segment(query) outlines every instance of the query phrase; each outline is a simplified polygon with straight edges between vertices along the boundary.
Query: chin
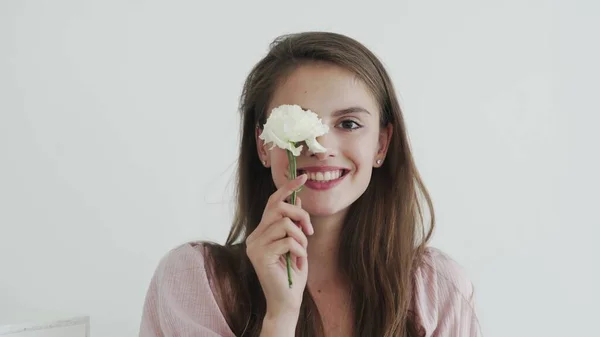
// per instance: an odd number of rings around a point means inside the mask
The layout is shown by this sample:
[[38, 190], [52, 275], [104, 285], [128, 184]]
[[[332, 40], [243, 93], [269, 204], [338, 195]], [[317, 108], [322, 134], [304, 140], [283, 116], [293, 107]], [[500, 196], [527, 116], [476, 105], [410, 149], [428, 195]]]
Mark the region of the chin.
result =
[[335, 215], [345, 211], [348, 209], [348, 205], [344, 205], [337, 203], [329, 203], [331, 204], [323, 203], [306, 203], [303, 198], [303, 203], [302, 207], [312, 216], [319, 217], [325, 217]]

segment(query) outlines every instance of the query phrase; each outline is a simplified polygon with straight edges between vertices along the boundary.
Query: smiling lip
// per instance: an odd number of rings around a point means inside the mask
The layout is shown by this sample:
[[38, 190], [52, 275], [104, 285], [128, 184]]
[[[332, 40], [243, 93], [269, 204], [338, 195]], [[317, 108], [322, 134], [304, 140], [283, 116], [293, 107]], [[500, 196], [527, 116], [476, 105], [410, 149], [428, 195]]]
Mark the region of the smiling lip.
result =
[[306, 167], [298, 168], [298, 171], [308, 172], [312, 173], [313, 172], [320, 172], [335, 171], [342, 170], [347, 171], [349, 170], [343, 167], [329, 166], [309, 166], [311, 167]]
[[305, 173], [312, 173], [310, 174], [321, 172], [336, 172], [341, 171], [340, 177], [330, 180], [325, 181], [313, 180], [308, 179], [304, 185], [308, 188], [315, 190], [327, 190], [332, 188], [339, 184], [347, 175], [349, 171], [348, 169], [342, 167], [328, 166], [314, 166], [310, 167], [305, 167], [298, 169], [298, 174]]

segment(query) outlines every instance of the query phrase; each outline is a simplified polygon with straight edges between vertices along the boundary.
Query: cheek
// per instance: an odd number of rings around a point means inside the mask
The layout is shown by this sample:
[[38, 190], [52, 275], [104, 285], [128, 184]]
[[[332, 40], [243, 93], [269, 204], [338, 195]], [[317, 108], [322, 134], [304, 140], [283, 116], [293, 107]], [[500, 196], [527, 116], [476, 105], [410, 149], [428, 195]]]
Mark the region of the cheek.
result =
[[281, 170], [286, 168], [288, 164], [287, 154], [286, 151], [279, 148], [275, 148], [270, 151], [270, 158], [272, 169], [280, 171]]
[[273, 180], [277, 188], [278, 188], [282, 185], [287, 181], [286, 174], [289, 169], [287, 155], [286, 151], [279, 148], [275, 148], [270, 151], [270, 157], [271, 169]]
[[345, 145], [347, 157], [351, 159], [358, 168], [367, 168], [372, 166], [375, 157], [377, 152], [377, 141], [370, 138], [373, 137], [363, 138], [349, 142], [346, 142]]

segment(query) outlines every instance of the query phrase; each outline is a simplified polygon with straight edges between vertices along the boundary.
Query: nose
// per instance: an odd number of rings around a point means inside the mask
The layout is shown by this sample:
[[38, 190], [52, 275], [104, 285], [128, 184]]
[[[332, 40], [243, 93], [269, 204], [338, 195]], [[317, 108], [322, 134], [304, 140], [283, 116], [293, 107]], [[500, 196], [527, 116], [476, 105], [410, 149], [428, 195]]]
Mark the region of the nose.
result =
[[328, 158], [329, 156], [329, 151], [328, 151], [324, 153], [312, 153], [311, 156], [317, 158], [317, 160], [322, 161]]
[[317, 137], [317, 141], [327, 150], [324, 152], [314, 153], [307, 149], [307, 155], [310, 155], [310, 157], [313, 157], [320, 161], [326, 160], [328, 158], [335, 157], [336, 149], [335, 140], [329, 135], [325, 135], [320, 137]]

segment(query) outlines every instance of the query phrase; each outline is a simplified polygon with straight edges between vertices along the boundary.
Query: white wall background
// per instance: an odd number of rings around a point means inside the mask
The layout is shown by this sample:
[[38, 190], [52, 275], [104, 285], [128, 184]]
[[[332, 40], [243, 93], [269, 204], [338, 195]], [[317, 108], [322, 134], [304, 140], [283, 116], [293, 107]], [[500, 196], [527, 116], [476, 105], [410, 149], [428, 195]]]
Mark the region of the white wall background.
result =
[[269, 42], [277, 35], [304, 30], [332, 30], [353, 36], [371, 48], [385, 62], [398, 88], [418, 163], [435, 200], [439, 225], [433, 242], [465, 266], [476, 287], [480, 318], [485, 337], [590, 335], [597, 330], [600, 276], [599, 228], [600, 150], [598, 88], [600, 49], [600, 5], [594, 1], [467, 1], [393, 1], [382, 3], [249, 1], [236, 3], [187, 1], [51, 1], [1, 0], [0, 5], [0, 324], [41, 315], [64, 316], [91, 315], [93, 337], [137, 335], [144, 294], [157, 262], [166, 251], [183, 242], [198, 239], [225, 240], [231, 217], [231, 183], [237, 148], [237, 101], [245, 75], [266, 51]]

